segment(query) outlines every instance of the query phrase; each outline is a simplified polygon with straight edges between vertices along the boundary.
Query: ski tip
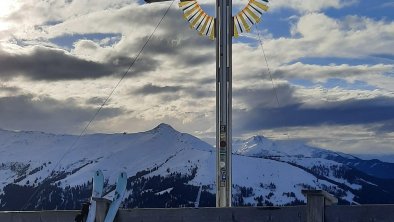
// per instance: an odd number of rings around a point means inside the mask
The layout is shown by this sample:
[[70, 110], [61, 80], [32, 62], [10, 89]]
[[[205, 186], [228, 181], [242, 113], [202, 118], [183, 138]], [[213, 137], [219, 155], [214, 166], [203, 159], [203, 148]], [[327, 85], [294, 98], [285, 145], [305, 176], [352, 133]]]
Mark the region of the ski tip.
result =
[[97, 170], [95, 173], [96, 176], [104, 175], [103, 174], [101, 170]]

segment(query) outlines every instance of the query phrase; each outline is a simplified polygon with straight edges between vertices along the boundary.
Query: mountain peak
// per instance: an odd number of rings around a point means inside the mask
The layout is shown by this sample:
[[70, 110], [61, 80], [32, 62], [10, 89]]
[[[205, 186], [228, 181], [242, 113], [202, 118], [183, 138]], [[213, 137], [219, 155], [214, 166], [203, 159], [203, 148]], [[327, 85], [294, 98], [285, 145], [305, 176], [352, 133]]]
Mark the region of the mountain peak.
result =
[[174, 133], [178, 132], [178, 131], [174, 129], [171, 125], [165, 123], [161, 123], [153, 129], [151, 130], [154, 132], [158, 132], [163, 133], [167, 132]]
[[253, 142], [251, 141], [258, 143], [260, 143], [267, 140], [267, 138], [263, 136], [258, 135], [254, 135], [256, 136], [253, 136], [246, 140], [249, 142]]

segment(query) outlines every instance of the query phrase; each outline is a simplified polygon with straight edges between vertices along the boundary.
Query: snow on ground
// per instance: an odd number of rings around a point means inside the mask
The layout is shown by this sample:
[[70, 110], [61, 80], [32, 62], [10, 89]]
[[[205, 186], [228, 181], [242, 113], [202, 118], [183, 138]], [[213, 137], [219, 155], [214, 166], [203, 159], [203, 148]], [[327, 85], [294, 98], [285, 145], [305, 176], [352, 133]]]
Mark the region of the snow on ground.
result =
[[322, 149], [309, 146], [300, 141], [273, 141], [261, 136], [254, 136], [246, 140], [242, 140], [234, 142], [233, 151], [234, 153], [247, 156], [295, 156], [314, 157], [328, 151]]
[[[216, 154], [214, 148], [208, 144], [190, 135], [178, 132], [168, 125], [162, 124], [150, 131], [133, 134], [96, 134], [82, 136], [73, 147], [77, 136], [47, 134], [38, 132], [20, 132], [0, 131], [0, 190], [7, 184], [19, 179], [18, 184], [39, 183], [44, 179], [54, 170], [67, 172], [72, 174], [60, 181], [62, 187], [80, 185], [90, 180], [97, 169], [102, 169], [105, 178], [110, 184], [114, 184], [120, 172], [125, 171], [129, 177], [143, 170], [150, 171], [147, 176], [161, 175], [165, 176], [173, 172], [177, 172], [190, 174], [193, 168], [198, 167], [196, 177], [188, 183], [195, 186], [208, 185], [215, 188], [215, 166]], [[253, 187], [253, 195], [244, 198], [246, 202], [255, 203], [254, 197], [262, 196], [274, 204], [286, 204], [296, 199], [305, 200], [300, 190], [307, 187], [320, 189], [324, 187], [337, 187], [326, 180], [319, 180], [313, 175], [302, 169], [281, 161], [292, 162], [307, 168], [321, 165], [329, 168], [340, 165], [333, 161], [316, 157], [332, 152], [321, 149], [310, 147], [300, 142], [288, 141], [272, 141], [260, 136], [256, 136], [244, 141], [234, 141], [233, 151], [238, 155], [233, 155], [233, 175], [234, 193], [239, 192], [239, 187]], [[331, 172], [327, 177], [335, 181], [346, 184], [354, 189], [361, 188], [356, 184], [350, 184], [346, 180], [335, 177]], [[253, 157], [262, 155], [280, 157], [278, 161]], [[346, 198], [351, 201], [354, 195], [348, 191]], [[114, 193], [109, 193], [106, 197], [110, 197]], [[26, 179], [20, 176], [26, 174]]]
[[309, 169], [313, 169], [314, 167], [321, 168], [322, 168], [327, 171], [321, 176], [323, 176], [339, 183], [345, 184], [347, 186], [353, 189], [361, 189], [362, 187], [361, 185], [353, 183], [348, 182], [347, 180], [341, 177], [336, 176], [335, 172], [336, 170], [340, 170], [342, 168], [348, 168], [346, 165], [336, 162], [332, 160], [329, 160], [321, 158], [313, 158], [291, 157], [281, 157], [280, 160], [298, 165]]
[[268, 199], [272, 202], [280, 205], [288, 203], [294, 200], [294, 198], [286, 196], [286, 193], [293, 192], [298, 200], [305, 200], [305, 197], [301, 193], [302, 188], [309, 186], [318, 189], [322, 189], [323, 186], [328, 186], [337, 187], [335, 185], [323, 180], [319, 180], [314, 176], [301, 169], [292, 166], [286, 163], [280, 162], [273, 160], [264, 159], [242, 156], [234, 156], [233, 161], [233, 183], [241, 186], [254, 188], [255, 196], [263, 195], [263, 197], [268, 196], [271, 191], [274, 195]]
[[166, 193], [170, 193], [174, 188], [172, 187], [167, 189], [166, 189], [162, 191], [155, 193], [155, 195], [162, 195]]

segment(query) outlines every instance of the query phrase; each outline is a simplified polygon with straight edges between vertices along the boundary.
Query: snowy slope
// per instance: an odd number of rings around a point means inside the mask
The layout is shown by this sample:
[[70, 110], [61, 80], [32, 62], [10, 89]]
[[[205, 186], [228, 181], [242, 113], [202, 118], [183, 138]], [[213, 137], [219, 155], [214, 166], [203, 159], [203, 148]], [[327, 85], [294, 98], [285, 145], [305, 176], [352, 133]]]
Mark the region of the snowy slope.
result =
[[[394, 163], [388, 163], [377, 160], [364, 160], [349, 154], [341, 153], [310, 146], [301, 141], [273, 141], [261, 136], [254, 136], [245, 140], [238, 140], [234, 142], [233, 151], [236, 154], [254, 157], [273, 158], [277, 158], [288, 161], [286, 158], [290, 157], [304, 166], [306, 161], [310, 162], [317, 161], [329, 160], [333, 161], [339, 166], [347, 166], [358, 170], [375, 177], [386, 179], [394, 179]], [[307, 159], [315, 159], [313, 160], [305, 160]], [[328, 161], [327, 164], [332, 164]]]
[[266, 158], [278, 160], [297, 166], [304, 167], [320, 175], [346, 185], [354, 189], [360, 189], [361, 186], [347, 181], [339, 175], [335, 174], [336, 169], [346, 168], [346, 165], [336, 162], [332, 160], [324, 159], [324, 157], [341, 155], [336, 153], [326, 150], [309, 146], [299, 141], [273, 141], [261, 136], [255, 136], [243, 141], [239, 139], [234, 145], [234, 153], [244, 156]]
[[[170, 125], [162, 124], [154, 129], [146, 132], [134, 134], [115, 134], [111, 135], [101, 134], [83, 136], [73, 147], [77, 137], [73, 136], [59, 136], [48, 134], [33, 132], [4, 132], [0, 134], [0, 163], [10, 166], [14, 163], [23, 163], [24, 165], [20, 171], [26, 171], [26, 173], [8, 170], [0, 170], [0, 177], [9, 180], [19, 179], [23, 175], [28, 174], [26, 178], [20, 181], [19, 184], [25, 184], [27, 180], [32, 181], [41, 177], [37, 182], [42, 181], [53, 170], [71, 172], [78, 169], [78, 173], [70, 175], [62, 181], [63, 186], [80, 184], [90, 178], [93, 172], [98, 169], [103, 169], [110, 184], [115, 181], [120, 170], [126, 171], [128, 175], [132, 175], [141, 170], [152, 168], [164, 162], [173, 155], [175, 155], [183, 150], [197, 149], [201, 152], [205, 152], [213, 149], [210, 145], [199, 140], [187, 134], [183, 134], [175, 131]], [[35, 169], [44, 166], [39, 172], [30, 174]]]
[[[50, 185], [45, 185], [45, 190], [41, 194], [50, 193], [51, 198], [42, 198], [35, 200], [43, 202], [36, 205], [45, 208], [55, 205], [65, 209], [78, 207], [78, 198], [88, 197], [91, 187], [90, 181], [95, 170], [100, 169], [105, 173], [107, 198], [112, 195], [113, 185], [120, 171], [125, 171], [129, 177], [126, 201], [128, 207], [161, 207], [186, 205], [194, 201], [199, 186], [203, 186], [203, 194], [201, 200], [210, 207], [215, 189], [215, 149], [208, 144], [188, 134], [180, 133], [167, 124], [161, 124], [150, 131], [132, 134], [96, 134], [83, 136], [78, 140], [76, 136], [47, 134], [39, 132], [13, 132], [0, 130], [0, 208], [13, 209], [9, 204], [13, 191], [21, 187], [34, 188], [43, 183], [46, 178], [50, 178]], [[264, 205], [277, 204], [281, 205], [299, 203], [305, 200], [301, 193], [301, 189], [323, 189], [350, 203], [368, 200], [365, 188], [390, 191], [389, 184], [367, 176], [340, 161], [334, 159], [340, 157], [349, 161], [359, 159], [345, 154], [340, 154], [318, 148], [311, 147], [296, 141], [272, 141], [259, 135], [249, 139], [234, 141], [233, 170], [233, 201], [235, 205]], [[387, 197], [386, 202], [391, 201], [391, 196], [384, 193]], [[54, 194], [58, 195], [57, 202], [53, 199]], [[66, 197], [71, 193], [71, 197]]]
[[[233, 163], [234, 170], [233, 173], [234, 176], [233, 183], [241, 186], [253, 188], [255, 195], [252, 196], [253, 198], [249, 198], [249, 203], [254, 203], [253, 199], [254, 198], [261, 195], [267, 197], [270, 193], [274, 194], [268, 199], [273, 203], [281, 205], [288, 204], [297, 199], [305, 201], [304, 197], [301, 193], [301, 189], [321, 189], [331, 187], [336, 190], [337, 189], [342, 190], [336, 186], [336, 185], [324, 180], [319, 180], [312, 174], [286, 163], [267, 159], [262, 160], [260, 159], [241, 156], [235, 156]], [[345, 195], [340, 197], [352, 203], [354, 195], [349, 192]], [[294, 196], [287, 196], [286, 193], [290, 193], [294, 193]], [[347, 192], [344, 189], [343, 192]]]
[[254, 136], [250, 138], [245, 140], [238, 140], [234, 142], [233, 151], [237, 154], [248, 156], [255, 156], [259, 157], [264, 156], [273, 156], [271, 157], [280, 156], [287, 156], [310, 157], [321, 157], [325, 155], [332, 154], [333, 152], [319, 148], [309, 146], [304, 143], [300, 141], [276, 141], [270, 140], [262, 136]]

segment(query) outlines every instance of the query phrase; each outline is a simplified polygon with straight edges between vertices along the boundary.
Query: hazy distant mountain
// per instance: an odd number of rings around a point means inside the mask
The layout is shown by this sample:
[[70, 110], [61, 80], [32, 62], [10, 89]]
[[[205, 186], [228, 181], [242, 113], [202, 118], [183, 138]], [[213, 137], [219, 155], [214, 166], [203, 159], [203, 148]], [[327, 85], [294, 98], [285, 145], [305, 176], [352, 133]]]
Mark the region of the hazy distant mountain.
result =
[[[96, 169], [103, 169], [106, 180], [106, 196], [110, 197], [113, 193], [115, 180], [120, 171], [126, 171], [129, 177], [125, 202], [125, 207], [169, 207], [192, 206], [196, 198], [200, 186], [203, 186], [200, 206], [215, 206], [215, 151], [213, 147], [193, 136], [179, 132], [164, 123], [149, 131], [133, 134], [98, 134], [82, 136], [73, 147], [77, 137], [68, 135], [56, 135], [37, 132], [15, 132], [0, 130], [0, 210], [41, 209], [75, 209], [80, 207], [81, 202], [88, 199], [91, 193], [91, 176]], [[272, 141], [259, 135], [245, 140], [234, 141], [233, 170], [233, 205], [286, 205], [303, 203], [305, 199], [301, 193], [301, 189], [323, 189], [337, 196], [342, 203], [394, 203], [394, 180], [385, 178], [393, 178], [393, 164], [381, 162], [362, 160], [353, 156], [308, 146], [300, 142], [290, 141]], [[33, 192], [37, 193], [31, 198]]]
[[364, 160], [352, 155], [341, 153], [331, 151], [319, 148], [309, 146], [301, 142], [295, 141], [273, 141], [261, 136], [255, 136], [249, 139], [236, 141], [234, 143], [233, 152], [237, 154], [254, 157], [264, 157], [262, 158], [279, 157], [285, 160], [289, 157], [298, 157], [303, 159], [307, 159], [311, 158], [316, 159], [322, 159], [331, 160], [359, 170], [369, 175], [380, 178], [394, 179], [394, 163], [383, 162], [376, 159]]
[[383, 162], [394, 163], [394, 154], [356, 154], [354, 155], [362, 159], [367, 160], [379, 160]]

